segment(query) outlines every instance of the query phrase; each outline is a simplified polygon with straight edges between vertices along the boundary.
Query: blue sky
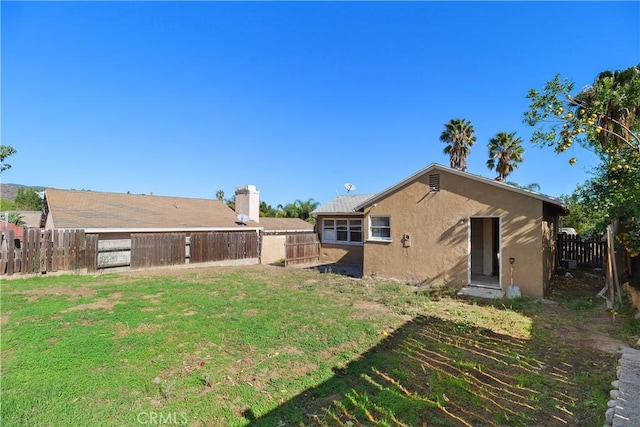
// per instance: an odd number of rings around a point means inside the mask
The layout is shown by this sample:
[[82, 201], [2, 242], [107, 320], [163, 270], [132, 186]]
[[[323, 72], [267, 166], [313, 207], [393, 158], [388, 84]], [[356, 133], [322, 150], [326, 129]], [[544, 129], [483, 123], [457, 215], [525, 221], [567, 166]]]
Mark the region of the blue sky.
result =
[[[323, 203], [345, 192], [344, 182], [356, 184], [356, 193], [378, 193], [434, 162], [449, 165], [439, 137], [447, 121], [464, 116], [474, 124], [477, 140], [468, 159], [469, 172], [493, 178], [496, 173], [486, 168], [488, 140], [500, 131], [515, 132], [525, 140], [524, 163], [509, 179], [522, 184], [539, 183], [542, 192], [554, 196], [571, 193], [577, 184], [585, 181], [598, 158], [579, 147], [561, 155], [529, 144], [532, 129], [522, 123], [528, 88], [540, 88], [557, 73], [575, 81], [578, 88], [589, 84], [601, 70], [626, 68], [640, 63], [640, 2], [241, 2], [1, 2], [1, 136], [2, 142], [19, 150], [10, 160], [13, 168], [2, 173], [1, 182], [71, 189], [212, 198], [220, 188], [230, 197], [238, 185], [255, 184], [261, 192], [261, 199], [274, 206], [311, 198]], [[574, 155], [580, 159], [574, 167], [566, 163]]]

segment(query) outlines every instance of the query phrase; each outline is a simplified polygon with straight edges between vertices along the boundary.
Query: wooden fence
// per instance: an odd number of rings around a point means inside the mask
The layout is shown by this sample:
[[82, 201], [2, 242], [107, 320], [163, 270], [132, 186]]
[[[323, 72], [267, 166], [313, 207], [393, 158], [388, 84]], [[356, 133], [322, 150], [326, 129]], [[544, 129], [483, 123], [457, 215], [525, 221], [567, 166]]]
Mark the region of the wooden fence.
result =
[[25, 231], [22, 240], [16, 240], [12, 230], [2, 234], [2, 240], [0, 244], [0, 274], [12, 275], [17, 274], [41, 273], [80, 269], [92, 264], [87, 262], [87, 258], [96, 258], [92, 238], [88, 251], [84, 230], [50, 230], [30, 229]]
[[606, 256], [606, 243], [599, 238], [595, 237], [590, 239], [582, 239], [578, 236], [558, 234], [558, 260], [572, 260], [576, 261], [578, 266], [595, 267], [602, 267]]
[[144, 268], [216, 261], [237, 260], [259, 258], [259, 240], [256, 231], [180, 233], [132, 233], [129, 239], [100, 240], [97, 234], [85, 234], [84, 230], [49, 230], [31, 229], [25, 230], [23, 240], [16, 240], [12, 230], [2, 234], [0, 245], [0, 275], [27, 274], [38, 274], [61, 271], [84, 270], [90, 272], [117, 267]]
[[186, 260], [186, 233], [135, 233], [131, 235], [131, 247], [130, 268], [145, 268], [157, 266], [167, 266], [172, 265], [185, 264]]
[[250, 258], [258, 258], [259, 254], [259, 242], [257, 233], [249, 231], [243, 232], [211, 232], [191, 233], [189, 249], [189, 255], [190, 263], [245, 259]]
[[285, 251], [285, 265], [286, 266], [316, 262], [319, 260], [320, 248], [320, 243], [316, 234], [307, 233], [309, 234], [302, 234], [286, 235]]

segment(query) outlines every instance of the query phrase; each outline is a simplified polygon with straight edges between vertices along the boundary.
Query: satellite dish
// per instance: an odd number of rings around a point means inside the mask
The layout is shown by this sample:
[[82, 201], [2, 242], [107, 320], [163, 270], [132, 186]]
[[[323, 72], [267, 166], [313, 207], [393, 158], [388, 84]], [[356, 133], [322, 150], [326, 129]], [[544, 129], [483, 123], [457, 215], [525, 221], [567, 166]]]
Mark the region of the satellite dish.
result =
[[353, 190], [354, 191], [356, 190], [356, 186], [354, 184], [350, 183], [345, 183], [344, 186], [348, 193]]
[[250, 217], [248, 215], [244, 214], [238, 214], [237, 217], [238, 222], [244, 225], [248, 223], [250, 221]]

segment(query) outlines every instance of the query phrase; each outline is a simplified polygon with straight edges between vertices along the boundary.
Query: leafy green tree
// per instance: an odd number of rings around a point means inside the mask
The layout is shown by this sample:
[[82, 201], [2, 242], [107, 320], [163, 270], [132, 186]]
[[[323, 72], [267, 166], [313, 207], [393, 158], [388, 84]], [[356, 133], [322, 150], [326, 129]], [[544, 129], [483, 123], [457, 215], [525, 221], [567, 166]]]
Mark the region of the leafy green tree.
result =
[[[536, 127], [531, 141], [540, 145], [552, 147], [559, 153], [565, 151], [576, 142], [591, 149], [601, 157], [602, 163], [596, 174], [602, 180], [603, 187], [599, 189], [599, 200], [605, 200], [597, 206], [607, 210], [600, 212], [610, 220], [619, 219], [624, 231], [618, 235], [619, 242], [623, 244], [633, 258], [640, 253], [640, 65], [623, 70], [601, 72], [592, 84], [574, 95], [574, 83], [557, 75], [553, 80], [546, 82], [542, 92], [532, 88], [526, 97], [530, 100], [530, 106], [524, 117], [525, 122]], [[573, 164], [579, 160], [573, 156], [568, 163]]]
[[11, 168], [12, 167], [10, 164], [6, 163], [6, 159], [17, 152], [14, 148], [10, 146], [0, 145], [0, 173]]
[[42, 200], [37, 190], [33, 188], [19, 188], [14, 202], [15, 208], [21, 210], [42, 210]]
[[222, 201], [224, 200], [224, 191], [220, 189], [221, 190], [217, 190], [216, 195], [217, 200]]
[[6, 199], [0, 199], [0, 212], [3, 212], [12, 210], [16, 210], [15, 204], [13, 201]]
[[445, 124], [445, 128], [440, 137], [441, 141], [448, 144], [443, 151], [445, 154], [449, 155], [451, 168], [466, 171], [467, 167], [466, 159], [470, 153], [471, 146], [476, 142], [475, 131], [469, 120], [461, 118], [451, 120]]
[[522, 139], [516, 136], [516, 132], [509, 133], [505, 132], [501, 132], [491, 139], [488, 145], [489, 155], [489, 159], [486, 166], [491, 170], [495, 169], [498, 174], [495, 180], [504, 182], [508, 176], [512, 173], [514, 169], [518, 168], [523, 159], [524, 148], [522, 146]]
[[606, 189], [601, 184], [600, 178], [588, 180], [586, 183], [577, 186], [571, 195], [563, 195], [560, 197], [564, 202], [568, 208], [569, 214], [561, 218], [562, 227], [570, 227], [575, 229], [578, 235], [587, 237], [600, 236], [604, 233], [610, 220], [604, 213], [607, 209], [593, 209], [600, 204], [606, 204], [606, 196], [602, 191]]
[[[615, 158], [631, 154], [640, 154], [640, 140], [638, 133], [640, 126], [640, 65], [621, 71], [604, 71], [597, 76], [592, 85], [573, 95], [575, 84], [567, 79], [562, 79], [558, 73], [553, 80], [546, 82], [542, 92], [535, 89], [530, 89], [527, 98], [531, 100], [529, 109], [525, 114], [525, 123], [537, 127], [532, 137], [532, 142], [544, 146], [554, 147], [556, 152], [564, 152], [576, 142], [593, 150], [618, 166]], [[574, 164], [578, 158], [571, 158], [569, 164]]]

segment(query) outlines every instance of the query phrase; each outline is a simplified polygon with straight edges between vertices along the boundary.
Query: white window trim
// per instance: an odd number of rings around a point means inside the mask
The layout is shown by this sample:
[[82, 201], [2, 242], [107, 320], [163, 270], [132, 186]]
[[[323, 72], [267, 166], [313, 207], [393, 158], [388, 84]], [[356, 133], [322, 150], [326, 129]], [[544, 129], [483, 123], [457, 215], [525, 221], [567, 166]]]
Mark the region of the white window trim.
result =
[[[391, 231], [392, 226], [391, 215], [379, 215], [370, 215], [368, 219], [368, 236], [367, 241], [376, 242], [392, 242]], [[372, 229], [373, 229], [372, 222], [372, 218], [388, 218], [389, 222], [389, 227], [388, 225], [389, 233], [389, 238], [381, 237], [377, 237], [373, 236]], [[376, 227], [379, 228], [384, 228], [382, 227]]]
[[[328, 217], [327, 217], [322, 219], [322, 243], [327, 243], [339, 245], [349, 245], [362, 246], [364, 238], [364, 220], [361, 218]], [[347, 236], [349, 240], [351, 236], [351, 221], [360, 221], [360, 226], [359, 226], [362, 239], [361, 241], [354, 241], [346, 240], [348, 241], [337, 240], [337, 228], [335, 221], [340, 220], [347, 221]], [[325, 232], [325, 221], [334, 221], [333, 231], [336, 236], [336, 238], [332, 239], [327, 239]]]

